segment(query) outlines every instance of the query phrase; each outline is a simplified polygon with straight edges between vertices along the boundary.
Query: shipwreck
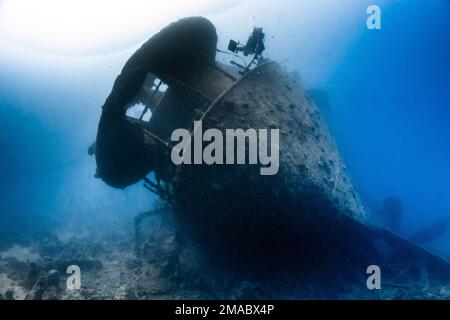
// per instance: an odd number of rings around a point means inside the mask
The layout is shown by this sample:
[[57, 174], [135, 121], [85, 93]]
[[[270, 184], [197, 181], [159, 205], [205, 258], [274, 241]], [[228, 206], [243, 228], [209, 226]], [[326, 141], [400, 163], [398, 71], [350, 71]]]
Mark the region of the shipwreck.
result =
[[[97, 167], [96, 176], [112, 187], [123, 188], [143, 180], [146, 187], [166, 202], [179, 227], [204, 246], [213, 247], [213, 251], [234, 260], [272, 261], [275, 255], [280, 261], [315, 267], [339, 262], [341, 268], [357, 268], [364, 273], [368, 265], [377, 264], [387, 269], [396, 270], [393, 265], [425, 264], [429, 273], [440, 279], [450, 280], [450, 268], [446, 262], [392, 233], [372, 226], [369, 214], [363, 206], [331, 133], [317, 108], [295, 76], [276, 62], [262, 58], [264, 33], [256, 29], [245, 46], [230, 41], [230, 50], [254, 57], [249, 65], [219, 63], [216, 59], [218, 39], [214, 25], [205, 18], [193, 17], [182, 19], [169, 25], [146, 42], [132, 55], [123, 68], [103, 106], [94, 150]], [[258, 166], [206, 164], [173, 164], [171, 153], [176, 143], [171, 140], [172, 131], [182, 128], [194, 134], [194, 122], [202, 122], [203, 129], [279, 129], [279, 155], [279, 171], [273, 175], [261, 175]], [[140, 115], [130, 116], [128, 110], [138, 102], [144, 107]], [[392, 248], [390, 255], [380, 248], [386, 246]]]

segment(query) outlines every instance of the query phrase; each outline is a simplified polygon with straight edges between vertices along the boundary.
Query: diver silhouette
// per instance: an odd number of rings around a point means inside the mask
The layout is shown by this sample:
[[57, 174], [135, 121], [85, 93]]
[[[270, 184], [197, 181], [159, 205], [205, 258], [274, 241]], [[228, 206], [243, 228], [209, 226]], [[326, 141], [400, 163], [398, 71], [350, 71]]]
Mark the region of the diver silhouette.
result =
[[[394, 196], [390, 196], [384, 200], [383, 208], [381, 211], [383, 221], [387, 229], [388, 229], [392, 232], [399, 234], [402, 232], [402, 226], [401, 226], [403, 214], [402, 203], [398, 198]], [[424, 244], [429, 243], [441, 237], [445, 234], [449, 227], [450, 223], [450, 219], [448, 216], [437, 221], [431, 225], [424, 228], [408, 236], [408, 240], [417, 244], [423, 245]]]
[[394, 196], [390, 196], [384, 200], [383, 208], [381, 212], [384, 222], [389, 230], [395, 233], [399, 233], [401, 230], [401, 225], [403, 214], [402, 203], [398, 198]]

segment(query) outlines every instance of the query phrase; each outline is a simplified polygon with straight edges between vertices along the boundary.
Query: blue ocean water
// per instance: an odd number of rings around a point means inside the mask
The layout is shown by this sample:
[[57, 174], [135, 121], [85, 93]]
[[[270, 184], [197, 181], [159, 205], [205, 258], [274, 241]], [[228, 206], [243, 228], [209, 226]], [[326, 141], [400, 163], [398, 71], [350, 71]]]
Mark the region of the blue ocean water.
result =
[[[378, 1], [312, 1], [287, 1], [282, 4], [265, 1], [242, 1], [204, 14], [216, 24], [222, 49], [230, 38], [246, 39], [250, 29], [248, 17], [253, 16], [255, 23], [264, 27], [267, 34], [267, 57], [284, 63], [289, 70], [298, 71], [307, 89], [320, 89], [327, 94], [330, 102], [326, 117], [355, 184], [367, 208], [376, 218], [386, 197], [394, 195], [400, 199], [404, 208], [403, 233], [407, 235], [450, 214], [450, 10], [450, 4], [447, 0], [379, 1], [382, 11], [382, 30], [367, 30], [366, 25], [366, 7]], [[150, 209], [156, 199], [139, 184], [123, 191], [112, 189], [94, 177], [96, 161], [87, 155], [88, 146], [94, 141], [102, 105], [125, 61], [139, 45], [114, 51], [79, 56], [44, 51], [18, 43], [10, 38], [2, 40], [0, 56], [0, 188], [0, 237], [21, 237], [70, 225], [78, 230], [129, 225], [134, 214]], [[441, 242], [439, 253], [447, 243], [450, 257], [450, 236], [448, 232]], [[141, 42], [155, 33], [150, 31]]]
[[450, 150], [449, 145], [450, 123], [450, 4], [445, 1], [431, 1], [426, 3], [419, 1], [397, 2], [388, 5], [384, 11], [383, 28], [376, 33], [366, 29], [347, 51], [343, 62], [327, 85], [333, 111], [332, 122], [341, 151], [351, 169], [352, 175], [369, 209], [375, 214], [381, 207], [383, 198], [393, 194], [402, 200], [404, 211], [404, 233], [408, 234], [450, 214]]

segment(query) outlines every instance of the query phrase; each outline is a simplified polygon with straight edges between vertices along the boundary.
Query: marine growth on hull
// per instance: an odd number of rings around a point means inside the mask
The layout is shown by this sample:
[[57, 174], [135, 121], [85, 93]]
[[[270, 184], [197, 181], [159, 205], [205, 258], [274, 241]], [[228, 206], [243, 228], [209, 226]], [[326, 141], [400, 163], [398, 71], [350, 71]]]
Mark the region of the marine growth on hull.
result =
[[[443, 276], [449, 268], [445, 262], [391, 233], [371, 226], [368, 212], [363, 207], [332, 136], [318, 109], [298, 81], [298, 77], [275, 62], [262, 57], [264, 34], [261, 29], [255, 29], [245, 46], [230, 40], [229, 51], [254, 56], [249, 66], [232, 61], [229, 65], [217, 62], [217, 33], [212, 23], [200, 17], [182, 19], [169, 25], [142, 45], [127, 61], [103, 107], [94, 150], [97, 166], [97, 176], [113, 187], [123, 188], [143, 180], [146, 188], [161, 198], [166, 208], [157, 212], [172, 217], [178, 234], [177, 239], [191, 239], [212, 262], [253, 271], [249, 266], [268, 266], [258, 270], [270, 273], [280, 265], [310, 273], [319, 268], [323, 270], [347, 270], [343, 273], [351, 278], [364, 273], [376, 256], [382, 264], [392, 267], [404, 251], [415, 252], [410, 257], [412, 265], [423, 262], [439, 276]], [[266, 167], [252, 158], [252, 141], [257, 146], [260, 158], [264, 148], [270, 150], [264, 157], [277, 155], [277, 162], [270, 174], [261, 174]], [[153, 213], [140, 214], [136, 219], [136, 252], [139, 256], [142, 249], [141, 222]], [[178, 163], [173, 160], [174, 153], [180, 152], [180, 140], [174, 140], [174, 133], [184, 129], [188, 136]], [[214, 161], [208, 163], [201, 157], [208, 144]], [[395, 254], [386, 258], [379, 242], [392, 249]], [[225, 136], [231, 131], [245, 133], [243, 138]], [[261, 132], [272, 135], [266, 135], [262, 145], [257, 143]], [[205, 138], [204, 132], [215, 132], [214, 137]]]

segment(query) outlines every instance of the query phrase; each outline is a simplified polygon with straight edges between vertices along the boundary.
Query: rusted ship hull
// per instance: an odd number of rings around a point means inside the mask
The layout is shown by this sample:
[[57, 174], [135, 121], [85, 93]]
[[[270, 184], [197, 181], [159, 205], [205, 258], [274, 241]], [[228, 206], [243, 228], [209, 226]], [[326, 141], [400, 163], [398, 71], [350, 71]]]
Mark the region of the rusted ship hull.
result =
[[364, 223], [369, 219], [362, 207], [339, 155], [334, 141], [314, 104], [310, 101], [302, 87], [281, 67], [276, 62], [265, 62], [247, 74], [213, 102], [196, 120], [202, 120], [203, 131], [209, 128], [229, 129], [276, 128], [280, 130], [279, 150], [280, 160], [278, 174], [271, 176], [261, 176], [258, 166], [242, 165], [182, 165], [178, 167], [171, 184], [176, 207], [185, 222], [207, 238], [221, 242], [240, 244], [264, 240], [270, 243], [287, 238], [318, 235], [323, 238], [332, 238], [334, 228], [340, 229], [347, 219]]
[[[266, 60], [242, 76], [230, 68], [215, 61], [217, 38], [214, 26], [204, 18], [186, 18], [168, 26], [142, 46], [130, 59], [116, 80], [114, 87], [103, 108], [96, 143], [97, 176], [112, 186], [122, 188], [144, 179], [146, 187], [158, 195], [171, 206], [179, 228], [186, 231], [200, 243], [213, 248], [220, 255], [245, 257], [256, 256], [270, 260], [282, 256], [312, 267], [330, 265], [339, 260], [341, 270], [347, 267], [362, 270], [370, 263], [391, 264], [394, 258], [384, 259], [376, 244], [379, 239], [393, 248], [395, 258], [407, 250], [411, 259], [403, 259], [401, 264], [424, 261], [442, 276], [448, 278], [448, 264], [396, 236], [370, 226], [368, 213], [363, 207], [336, 146], [335, 142], [318, 110], [299, 83], [279, 64]], [[187, 164], [175, 165], [170, 157], [175, 144], [171, 139], [171, 132], [181, 128], [189, 130], [193, 135], [195, 121], [202, 121], [203, 130], [212, 129], [279, 129], [279, 169], [276, 175], [260, 175], [260, 166], [251, 165]], [[142, 99], [143, 92], [149, 92], [151, 97], [144, 102], [152, 114], [149, 121], [127, 117], [126, 112], [132, 101]], [[158, 92], [161, 82], [169, 86], [165, 92]]]

